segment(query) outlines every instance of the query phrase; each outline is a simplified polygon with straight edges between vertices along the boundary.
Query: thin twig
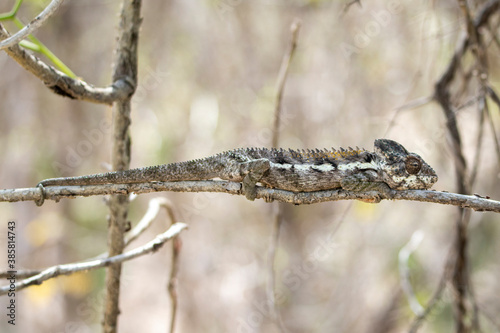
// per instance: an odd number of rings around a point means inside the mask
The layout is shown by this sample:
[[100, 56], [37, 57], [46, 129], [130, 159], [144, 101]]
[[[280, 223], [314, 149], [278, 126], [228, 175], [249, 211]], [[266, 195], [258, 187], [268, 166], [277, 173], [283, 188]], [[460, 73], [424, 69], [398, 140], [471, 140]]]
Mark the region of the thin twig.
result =
[[149, 227], [157, 216], [159, 212], [161, 207], [166, 207], [169, 203], [168, 199], [161, 197], [157, 197], [159, 198], [154, 198], [149, 201], [148, 209], [143, 217], [131, 231], [130, 231], [125, 239], [125, 246], [129, 245], [133, 241]]
[[300, 30], [301, 25], [300, 21], [296, 19], [291, 26], [291, 37], [287, 52], [284, 56], [281, 64], [279, 72], [276, 86], [276, 90], [277, 94], [275, 108], [274, 112], [272, 146], [276, 148], [278, 147], [279, 137], [280, 123], [282, 104], [282, 99], [287, 76], [292, 57], [296, 48], [297, 44], [298, 35]]
[[[278, 245], [282, 222], [283, 211], [285, 208], [279, 203], [275, 203], [273, 208], [273, 220], [271, 236], [268, 252], [268, 269], [269, 275], [267, 287], [267, 297], [273, 307], [273, 316], [281, 332], [288, 332], [282, 319], [280, 310], [275, 298], [276, 278], [277, 273], [275, 268], [276, 256], [276, 249]], [[276, 87], [276, 99], [274, 111], [273, 122], [272, 146], [276, 148], [279, 146], [279, 142], [280, 126], [282, 110], [282, 101], [286, 80], [288, 73], [289, 67], [297, 45], [297, 40], [301, 25], [300, 21], [295, 19], [291, 26], [291, 36], [289, 45], [287, 51], [283, 57], [278, 76]]]
[[172, 244], [172, 265], [167, 288], [172, 304], [171, 308], [170, 323], [170, 328], [169, 332], [172, 333], [175, 331], [175, 326], [177, 314], [178, 304], [177, 288], [179, 265], [179, 257], [180, 251], [182, 247], [182, 243], [179, 237], [174, 237]]
[[401, 106], [397, 107], [396, 110], [398, 112], [406, 110], [413, 109], [423, 106], [433, 101], [433, 96], [422, 96], [424, 97], [417, 98], [410, 101]]
[[52, 0], [50, 4], [36, 17], [28, 24], [23, 28], [13, 35], [6, 39], [0, 42], [0, 50], [10, 47], [13, 45], [17, 44], [29, 35], [33, 33], [45, 23], [57, 10], [62, 4], [64, 0]]
[[[115, 264], [124, 262], [149, 253], [155, 252], [162, 247], [164, 243], [176, 236], [183, 230], [189, 226], [183, 223], [175, 223], [165, 232], [157, 236], [151, 241], [144, 245], [133, 250], [128, 251], [122, 254], [107, 258], [84, 262], [59, 265], [48, 268], [42, 271], [41, 273], [24, 280], [15, 283], [15, 290], [20, 290], [33, 285], [39, 285], [45, 281], [61, 275], [69, 275], [77, 272], [86, 271], [93, 269], [105, 267]], [[10, 287], [12, 286], [8, 285], [0, 288], [0, 295], [4, 295], [9, 292]]]
[[361, 0], [349, 0], [345, 5], [343, 9], [342, 14], [343, 16], [349, 10], [351, 6], [357, 3], [360, 6], [358, 7], [362, 7], [362, 5]]
[[[182, 246], [182, 242], [179, 237], [175, 237], [172, 241], [172, 256], [171, 269], [168, 282], [167, 288], [171, 302], [171, 312], [170, 319], [169, 332], [172, 333], [175, 331], [175, 326], [177, 315], [178, 304], [177, 287], [179, 267], [179, 263], [180, 253]], [[174, 208], [173, 204], [169, 200], [162, 198], [161, 202], [161, 206], [166, 209], [171, 225], [175, 224], [177, 220], [175, 215]]]
[[[149, 201], [148, 209], [142, 219], [138, 223], [127, 235], [125, 239], [125, 246], [127, 246], [141, 235], [152, 223], [157, 216], [161, 207], [165, 207], [167, 211], [171, 210], [166, 206], [172, 205], [168, 199], [161, 197], [155, 198]], [[18, 270], [15, 274], [16, 278], [27, 278], [39, 274], [43, 270]], [[88, 261], [92, 261], [101, 259], [108, 258], [108, 253], [104, 252], [92, 258], [88, 259]], [[12, 275], [5, 271], [0, 271], [0, 278], [5, 278]]]

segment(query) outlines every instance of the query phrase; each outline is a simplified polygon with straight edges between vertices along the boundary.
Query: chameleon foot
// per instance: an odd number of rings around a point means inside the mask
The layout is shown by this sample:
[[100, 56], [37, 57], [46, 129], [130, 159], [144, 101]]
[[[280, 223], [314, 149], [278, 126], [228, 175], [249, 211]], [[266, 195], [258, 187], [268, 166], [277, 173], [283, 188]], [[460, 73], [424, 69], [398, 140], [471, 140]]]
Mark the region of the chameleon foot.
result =
[[240, 170], [242, 174], [246, 174], [245, 175], [242, 182], [242, 188], [243, 192], [248, 200], [254, 201], [257, 195], [256, 184], [263, 177], [264, 173], [268, 171], [270, 167], [270, 163], [268, 159], [259, 159], [253, 161], [242, 163]]
[[244, 178], [242, 182], [242, 189], [245, 196], [248, 200], [253, 201], [255, 200], [257, 192], [256, 189], [256, 182], [252, 180], [249, 174], [247, 174]]

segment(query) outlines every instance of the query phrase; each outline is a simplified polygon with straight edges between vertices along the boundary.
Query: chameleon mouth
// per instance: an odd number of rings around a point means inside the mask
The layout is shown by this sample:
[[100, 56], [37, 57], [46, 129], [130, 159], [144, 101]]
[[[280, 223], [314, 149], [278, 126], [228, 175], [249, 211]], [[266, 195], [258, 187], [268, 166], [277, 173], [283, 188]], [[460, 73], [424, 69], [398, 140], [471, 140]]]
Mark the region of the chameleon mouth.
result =
[[401, 190], [423, 190], [430, 189], [433, 185], [438, 179], [436, 175], [425, 176], [409, 175], [411, 176], [397, 177], [393, 178], [395, 185], [392, 189]]
[[437, 182], [438, 178], [437, 176], [432, 176], [428, 177], [427, 181], [422, 182], [425, 187], [425, 189], [429, 189]]

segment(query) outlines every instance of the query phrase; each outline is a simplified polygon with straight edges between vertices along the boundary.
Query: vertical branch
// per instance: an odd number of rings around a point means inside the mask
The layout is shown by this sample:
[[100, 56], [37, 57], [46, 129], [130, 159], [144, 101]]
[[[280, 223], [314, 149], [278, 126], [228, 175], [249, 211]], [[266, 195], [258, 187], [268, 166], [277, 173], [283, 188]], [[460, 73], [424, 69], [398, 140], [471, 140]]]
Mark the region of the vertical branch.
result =
[[277, 80], [276, 89], [277, 94], [275, 107], [274, 114], [273, 125], [273, 129], [272, 146], [276, 148], [278, 147], [282, 102], [283, 93], [286, 80], [290, 63], [295, 50], [297, 45], [297, 41], [298, 35], [300, 28], [300, 21], [296, 20], [291, 24], [291, 34], [292, 34], [289, 46], [287, 51], [283, 58]]
[[[141, 0], [135, 0], [127, 1], [123, 0], [120, 18], [118, 43], [115, 53], [115, 64], [113, 74], [113, 81], [124, 79], [135, 87], [137, 80], [137, 55], [139, 28], [141, 23], [140, 14]], [[130, 158], [130, 140], [129, 133], [131, 102], [131, 95], [114, 103], [113, 110], [113, 133], [112, 166], [113, 170], [125, 170], [129, 168]], [[128, 195], [112, 195], [108, 204], [110, 211], [108, 236], [109, 256], [114, 256], [122, 253], [124, 246], [124, 234], [127, 228]], [[109, 266], [106, 276], [106, 286], [107, 290], [103, 326], [104, 333], [117, 332], [117, 321], [119, 313], [119, 301], [121, 264]]]
[[[174, 237], [172, 244], [172, 266], [168, 285], [168, 289], [172, 304], [171, 313], [170, 329], [169, 332], [173, 333], [175, 329], [176, 318], [178, 305], [177, 288], [178, 275], [179, 265], [179, 256], [182, 245], [180, 238]], [[172, 221], [172, 224], [176, 223]]]
[[[275, 262], [276, 248], [279, 241], [279, 236], [281, 228], [283, 211], [283, 205], [280, 203], [275, 203], [273, 213], [273, 228], [268, 253], [269, 273], [270, 275], [267, 288], [267, 296], [274, 308], [274, 317], [282, 333], [283, 332], [287, 332], [286, 328], [281, 318], [279, 309], [276, 303], [275, 294], [276, 273], [274, 265]], [[296, 48], [298, 35], [300, 28], [300, 21], [296, 20], [291, 24], [291, 40], [287, 51], [283, 58], [280, 68], [276, 87], [277, 97], [274, 112], [273, 129], [272, 146], [277, 148], [279, 143], [279, 135], [283, 93], [289, 66], [293, 55]]]
[[465, 52], [468, 44], [465, 40], [463, 47], [460, 49], [459, 54], [455, 54], [448, 68], [436, 85], [435, 90], [435, 97], [437, 101], [441, 106], [445, 116], [447, 129], [451, 140], [452, 149], [455, 159], [456, 183], [458, 193], [463, 194], [467, 194], [469, 191], [466, 181], [466, 162], [462, 150], [461, 136], [458, 128], [455, 113], [453, 109], [448, 88], [454, 77], [455, 72], [460, 65], [460, 59]]
[[[468, 39], [465, 39], [460, 49], [455, 54], [446, 71], [436, 85], [435, 98], [441, 106], [447, 121], [446, 124], [449, 135], [452, 142], [452, 149], [455, 159], [456, 183], [458, 193], [465, 194], [470, 192], [467, 180], [466, 169], [466, 162], [462, 150], [461, 138], [454, 111], [451, 104], [450, 95], [448, 88], [454, 77], [455, 72], [460, 65], [460, 59], [466, 51], [469, 44]], [[456, 260], [452, 279], [454, 288], [456, 292], [455, 304], [457, 321], [457, 333], [466, 332], [465, 319], [467, 312], [465, 304], [467, 280], [466, 270], [467, 268], [466, 254], [467, 236], [467, 226], [466, 215], [463, 208], [459, 208], [459, 216], [456, 223]]]
[[[178, 305], [177, 288], [179, 265], [179, 256], [182, 246], [182, 240], [178, 237], [174, 237], [172, 241], [172, 257], [171, 270], [169, 278], [168, 286], [168, 290], [171, 301], [171, 311], [170, 328], [169, 332], [172, 333], [175, 331], [175, 327]], [[162, 203], [162, 205], [167, 211], [170, 221], [171, 225], [175, 224], [177, 220], [174, 213], [174, 208], [171, 202], [165, 199]]]

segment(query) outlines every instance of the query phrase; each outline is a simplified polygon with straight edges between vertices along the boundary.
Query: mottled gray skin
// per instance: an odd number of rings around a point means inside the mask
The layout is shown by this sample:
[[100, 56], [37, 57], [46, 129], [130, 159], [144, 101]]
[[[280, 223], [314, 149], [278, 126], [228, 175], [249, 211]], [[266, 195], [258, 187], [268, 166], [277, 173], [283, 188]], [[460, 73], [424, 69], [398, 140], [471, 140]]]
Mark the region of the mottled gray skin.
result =
[[57, 178], [48, 179], [39, 183], [39, 187], [70, 185], [119, 184], [166, 181], [206, 180], [216, 178], [243, 183], [243, 189], [247, 197], [252, 200], [255, 198], [255, 184], [259, 182], [266, 187], [299, 192], [307, 192], [340, 188], [357, 191], [377, 190], [382, 191], [389, 189], [399, 190], [416, 189], [428, 189], [437, 181], [438, 177], [432, 168], [417, 154], [410, 153], [400, 144], [392, 140], [380, 139], [374, 142], [374, 153], [361, 149], [303, 150], [299, 151], [278, 149], [254, 148], [236, 149], [201, 159], [122, 171], [103, 173], [77, 177]]

